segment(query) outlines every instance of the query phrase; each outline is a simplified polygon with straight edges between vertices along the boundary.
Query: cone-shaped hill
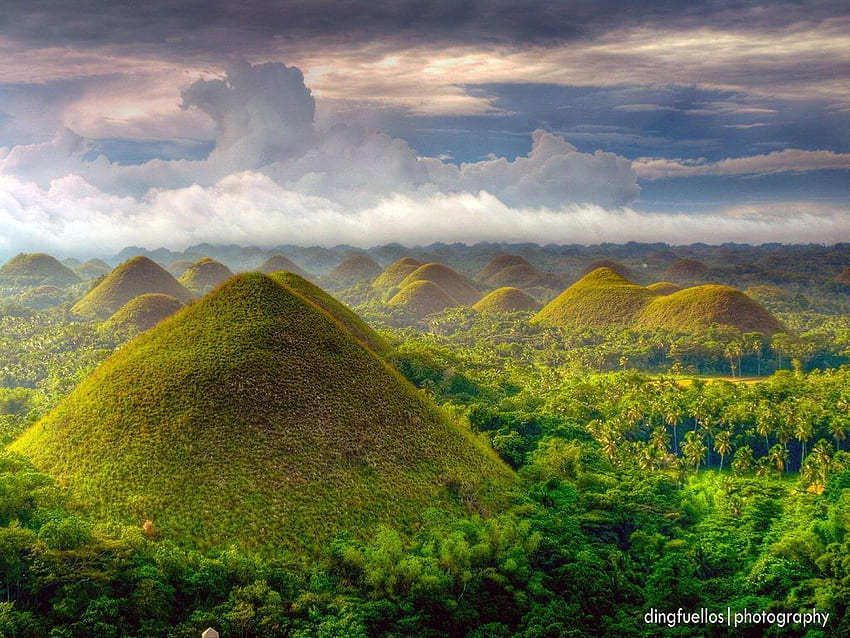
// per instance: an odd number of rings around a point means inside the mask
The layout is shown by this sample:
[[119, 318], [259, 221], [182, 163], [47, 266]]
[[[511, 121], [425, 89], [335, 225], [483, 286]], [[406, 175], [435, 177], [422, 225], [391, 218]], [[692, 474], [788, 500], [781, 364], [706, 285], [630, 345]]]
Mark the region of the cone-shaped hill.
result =
[[342, 288], [346, 288], [363, 281], [371, 281], [381, 274], [382, 270], [379, 264], [368, 255], [359, 254], [350, 256], [330, 271], [326, 278], [334, 285]]
[[131, 259], [118, 266], [80, 300], [71, 310], [78, 315], [91, 315], [106, 318], [114, 313], [130, 300], [142, 294], [157, 293], [171, 296], [186, 304], [192, 299], [191, 293], [170, 274], [154, 262], [142, 255]]
[[451, 296], [437, 284], [431, 281], [419, 280], [404, 286], [386, 303], [392, 306], [400, 306], [406, 309], [421, 319], [429, 315], [446, 309], [463, 305]]
[[151, 293], [138, 296], [130, 300], [108, 319], [103, 326], [103, 330], [112, 331], [122, 334], [134, 334], [148, 330], [169, 316], [175, 313], [185, 305], [172, 296], [155, 293]]
[[632, 280], [635, 278], [632, 270], [628, 267], [616, 261], [604, 259], [604, 260], [594, 261], [583, 269], [578, 277], [582, 278], [596, 270], [603, 268], [605, 268], [612, 271], [624, 279]]
[[205, 294], [234, 275], [228, 267], [221, 263], [205, 256], [188, 267], [177, 281], [194, 294], [199, 296]]
[[137, 337], [103, 363], [52, 411], [10, 447], [67, 485], [80, 502], [95, 512], [138, 523], [150, 518], [159, 535], [203, 548], [237, 546], [273, 551], [294, 547], [312, 554], [342, 529], [366, 535], [379, 523], [412, 526], [424, 510], [435, 505], [459, 512], [469, 507], [487, 510], [503, 504], [511, 488], [514, 474], [479, 440], [454, 424], [397, 373], [315, 305], [261, 273], [234, 276], [210, 294]]
[[734, 326], [743, 332], [758, 332], [769, 335], [787, 330], [779, 320], [760, 304], [735, 288], [722, 285], [708, 284], [685, 289], [656, 299], [644, 309], [636, 319], [636, 325], [645, 328], [662, 328], [675, 331], [693, 332], [714, 324]]
[[424, 263], [411, 257], [405, 257], [389, 265], [372, 283], [373, 288], [387, 292], [389, 292], [399, 287], [402, 281]]
[[682, 287], [676, 284], [665, 281], [658, 282], [648, 285], [647, 288], [656, 294], [661, 295], [667, 295], [682, 290]]
[[355, 313], [335, 298], [317, 286], [294, 273], [288, 272], [276, 272], [268, 275], [279, 284], [320, 308], [341, 324], [362, 344], [368, 347], [381, 356], [388, 356], [393, 352], [390, 345]]
[[514, 286], [528, 284], [542, 276], [542, 273], [523, 257], [518, 255], [504, 254], [495, 258], [480, 271], [476, 274], [475, 279], [487, 284], [501, 286]]
[[46, 285], [60, 287], [59, 288], [78, 283], [82, 280], [75, 273], [52, 256], [41, 253], [21, 253], [0, 267], [0, 289], [19, 292], [28, 289]]
[[683, 332], [698, 332], [711, 325], [718, 324], [733, 326], [744, 332], [759, 332], [770, 334], [785, 330], [781, 323], [764, 307], [737, 289], [719, 285], [704, 285], [687, 288], [667, 294], [634, 284], [608, 269], [597, 269], [571, 286], [533, 317], [531, 321], [549, 325], [580, 327], [600, 327], [618, 326], [635, 328], [660, 329]]
[[178, 278], [184, 274], [188, 268], [190, 268], [193, 264], [193, 262], [187, 259], [178, 259], [169, 265], [166, 270], [175, 277]]
[[483, 313], [509, 312], [528, 311], [536, 310], [540, 307], [536, 300], [526, 293], [519, 289], [514, 287], [503, 287], [492, 291], [472, 306], [473, 309]]
[[110, 266], [100, 259], [95, 258], [86, 261], [75, 268], [75, 272], [82, 278], [85, 280], [91, 280], [106, 274], [110, 272], [111, 268]]
[[698, 260], [687, 258], [683, 258], [676, 261], [664, 270], [663, 277], [669, 281], [683, 283], [704, 281], [708, 273], [708, 267]]
[[656, 297], [655, 293], [642, 286], [634, 284], [607, 267], [603, 267], [593, 271], [568, 288], [544, 307], [531, 320], [547, 325], [594, 327], [604, 327], [616, 325], [627, 325], [633, 322], [638, 313]]
[[280, 254], [269, 257], [255, 270], [262, 273], [269, 274], [275, 272], [291, 272], [303, 277], [309, 276], [305, 271], [288, 258]]
[[466, 278], [449, 267], [439, 263], [429, 263], [418, 267], [401, 282], [399, 287], [402, 288], [418, 281], [429, 281], [436, 284], [461, 305], [471, 305], [480, 299], [482, 295]]

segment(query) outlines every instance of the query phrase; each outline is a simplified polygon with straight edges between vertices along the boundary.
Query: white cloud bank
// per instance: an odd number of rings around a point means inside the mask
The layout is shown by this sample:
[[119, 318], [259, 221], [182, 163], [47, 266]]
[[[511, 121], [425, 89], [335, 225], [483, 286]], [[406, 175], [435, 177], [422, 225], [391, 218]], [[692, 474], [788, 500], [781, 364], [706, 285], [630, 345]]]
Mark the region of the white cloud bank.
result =
[[[67, 255], [103, 254], [130, 244], [179, 248], [201, 241], [263, 245], [407, 242], [504, 240], [549, 243], [612, 241], [825, 241], [849, 236], [850, 222], [835, 210], [784, 218], [754, 214], [701, 216], [642, 214], [628, 208], [640, 194], [635, 164], [609, 152], [583, 153], [557, 135], [535, 130], [531, 152], [515, 159], [497, 158], [456, 166], [434, 158], [419, 158], [405, 142], [382, 133], [345, 124], [322, 130], [315, 123], [315, 101], [299, 69], [276, 63], [257, 65], [237, 63], [221, 78], [196, 81], [182, 92], [183, 108], [203, 112], [216, 132], [216, 145], [205, 160], [155, 160], [136, 166], [121, 166], [101, 157], [89, 159], [90, 143], [67, 129], [50, 142], [0, 149], [0, 250], [4, 252], [45, 250]], [[644, 163], [636, 167], [645, 172], [653, 165]]]

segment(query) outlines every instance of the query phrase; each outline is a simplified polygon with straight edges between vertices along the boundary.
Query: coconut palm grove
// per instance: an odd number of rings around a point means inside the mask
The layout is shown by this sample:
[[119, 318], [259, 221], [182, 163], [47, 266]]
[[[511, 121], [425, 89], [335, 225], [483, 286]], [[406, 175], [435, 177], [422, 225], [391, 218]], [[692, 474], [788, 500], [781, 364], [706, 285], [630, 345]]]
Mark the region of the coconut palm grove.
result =
[[0, 267], [0, 631], [2, 637], [197, 637], [210, 627], [227, 637], [388, 636], [547, 637], [763, 636], [836, 637], [850, 634], [850, 245], [632, 244], [585, 245], [495, 243], [264, 248], [201, 244], [182, 250], [133, 248], [84, 260], [40, 253], [19, 253]]

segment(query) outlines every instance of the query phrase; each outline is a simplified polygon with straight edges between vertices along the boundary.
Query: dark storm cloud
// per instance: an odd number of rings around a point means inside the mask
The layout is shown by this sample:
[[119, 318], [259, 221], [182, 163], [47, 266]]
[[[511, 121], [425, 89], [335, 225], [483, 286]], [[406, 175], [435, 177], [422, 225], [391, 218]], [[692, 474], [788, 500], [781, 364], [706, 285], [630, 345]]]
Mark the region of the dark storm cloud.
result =
[[409, 0], [398, 2], [315, 0], [273, 2], [258, 0], [237, 3], [230, 0], [194, 1], [175, 3], [170, 0], [122, 3], [105, 0], [41, 0], [31, 1], [13, 0], [0, 8], [0, 31], [8, 37], [41, 45], [153, 45], [160, 51], [168, 50], [177, 53], [228, 51], [273, 38], [296, 41], [310, 38], [343, 43], [396, 40], [408, 44], [441, 42], [453, 44], [482, 43], [527, 44], [565, 41], [623, 27], [642, 25], [689, 28], [709, 26], [726, 30], [773, 30], [848, 15], [848, 4], [841, 0], [779, 1], [767, 2], [712, 0], [693, 2], [646, 0], [577, 0], [558, 2], [531, 0], [486, 0], [459, 2], [452, 0]]

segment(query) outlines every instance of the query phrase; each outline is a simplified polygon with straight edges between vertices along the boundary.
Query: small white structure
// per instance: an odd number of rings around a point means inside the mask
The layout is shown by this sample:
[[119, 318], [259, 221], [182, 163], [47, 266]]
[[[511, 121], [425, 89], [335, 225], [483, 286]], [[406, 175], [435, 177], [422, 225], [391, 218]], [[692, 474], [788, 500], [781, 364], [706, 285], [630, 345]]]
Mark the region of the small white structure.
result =
[[213, 627], [209, 627], [201, 634], [201, 638], [220, 638], [219, 633]]

